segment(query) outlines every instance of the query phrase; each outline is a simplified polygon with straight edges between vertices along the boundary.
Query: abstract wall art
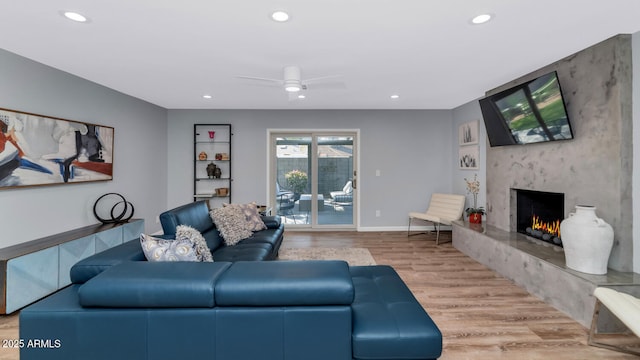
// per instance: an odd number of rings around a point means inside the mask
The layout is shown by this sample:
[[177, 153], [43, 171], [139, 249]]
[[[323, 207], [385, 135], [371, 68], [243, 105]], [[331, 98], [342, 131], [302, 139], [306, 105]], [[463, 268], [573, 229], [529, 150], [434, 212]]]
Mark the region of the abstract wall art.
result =
[[113, 180], [113, 160], [114, 128], [76, 121], [0, 108], [0, 190], [21, 187], [77, 183], [97, 181]]

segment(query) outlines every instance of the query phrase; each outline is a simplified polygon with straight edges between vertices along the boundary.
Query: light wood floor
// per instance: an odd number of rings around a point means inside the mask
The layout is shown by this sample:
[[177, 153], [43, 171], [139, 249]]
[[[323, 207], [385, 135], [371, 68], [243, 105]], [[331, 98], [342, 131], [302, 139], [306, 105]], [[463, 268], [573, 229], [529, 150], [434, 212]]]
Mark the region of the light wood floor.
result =
[[[587, 345], [587, 329], [501, 276], [456, 250], [448, 243], [435, 246], [434, 237], [430, 235], [406, 236], [405, 232], [374, 233], [335, 232], [287, 232], [282, 247], [363, 247], [369, 250], [378, 264], [386, 264], [394, 267], [442, 331], [444, 340], [442, 360], [525, 359], [559, 360], [564, 359], [637, 359], [636, 357]], [[0, 317], [0, 339], [18, 339], [18, 315]], [[0, 348], [0, 359], [18, 359], [18, 351]], [[440, 238], [450, 238], [450, 233], [443, 233]]]

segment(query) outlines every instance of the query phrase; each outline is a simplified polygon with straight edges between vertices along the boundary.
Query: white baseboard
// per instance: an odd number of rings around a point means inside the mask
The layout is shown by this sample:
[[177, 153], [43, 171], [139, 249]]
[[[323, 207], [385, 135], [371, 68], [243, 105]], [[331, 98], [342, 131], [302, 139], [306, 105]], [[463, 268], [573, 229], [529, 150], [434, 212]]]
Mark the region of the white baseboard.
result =
[[[372, 232], [393, 231], [402, 231], [406, 232], [408, 228], [405, 226], [390, 226], [386, 227], [361, 227], [356, 231], [363, 232]], [[433, 226], [411, 226], [411, 232], [430, 231], [435, 231], [437, 227]], [[452, 226], [441, 225], [440, 230], [445, 231], [452, 231]]]

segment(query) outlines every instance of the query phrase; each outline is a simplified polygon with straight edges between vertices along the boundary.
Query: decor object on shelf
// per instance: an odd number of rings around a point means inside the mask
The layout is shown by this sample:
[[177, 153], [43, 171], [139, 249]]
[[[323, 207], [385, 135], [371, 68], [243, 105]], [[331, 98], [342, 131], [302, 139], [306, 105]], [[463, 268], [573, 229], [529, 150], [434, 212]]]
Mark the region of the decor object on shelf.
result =
[[113, 160], [114, 128], [81, 122], [6, 109], [0, 109], [0, 190], [19, 187], [100, 181], [108, 181], [113, 179]]
[[206, 152], [203, 151], [199, 153], [198, 158], [198, 159], [202, 161], [207, 160], [208, 156], [207, 156]]
[[215, 135], [215, 131], [208, 131], [209, 138], [213, 140]]
[[465, 209], [465, 212], [469, 218], [469, 222], [474, 224], [478, 224], [482, 223], [482, 217], [485, 213], [485, 210], [483, 206], [477, 207], [477, 197], [480, 190], [480, 184], [478, 179], [477, 181], [477, 174], [474, 174], [474, 179], [471, 181], [466, 178], [464, 179], [467, 185], [467, 193], [473, 194], [473, 207], [469, 207]]
[[299, 195], [303, 193], [307, 185], [308, 181], [308, 177], [306, 173], [300, 170], [292, 170], [285, 174], [285, 178], [288, 186], [295, 194]]
[[[97, 220], [104, 224], [113, 224], [126, 223], [133, 217], [135, 209], [131, 202], [127, 201], [124, 196], [118, 193], [106, 193], [98, 198], [95, 202], [93, 208], [93, 213]], [[109, 214], [111, 218], [106, 218], [104, 214], [101, 217], [98, 213], [100, 213], [98, 204], [102, 201], [102, 205], [106, 202], [112, 204]], [[122, 211], [116, 215], [116, 211], [120, 204], [122, 208]], [[119, 197], [120, 201], [117, 201]], [[105, 207], [99, 207], [102, 209]]]
[[215, 191], [217, 196], [227, 196], [229, 193], [229, 189], [227, 188], [216, 188]]
[[207, 173], [207, 174], [210, 179], [215, 177], [215, 173], [218, 168], [212, 161], [210, 164], [208, 164], [206, 169]]
[[607, 273], [607, 267], [609, 256], [612, 250], [614, 234], [612, 227], [602, 219], [597, 217], [595, 213], [596, 207], [592, 206], [577, 205], [574, 213], [570, 213], [568, 218], [564, 219], [559, 226], [565, 254], [566, 266], [571, 269], [585, 273], [599, 275], [603, 275]]

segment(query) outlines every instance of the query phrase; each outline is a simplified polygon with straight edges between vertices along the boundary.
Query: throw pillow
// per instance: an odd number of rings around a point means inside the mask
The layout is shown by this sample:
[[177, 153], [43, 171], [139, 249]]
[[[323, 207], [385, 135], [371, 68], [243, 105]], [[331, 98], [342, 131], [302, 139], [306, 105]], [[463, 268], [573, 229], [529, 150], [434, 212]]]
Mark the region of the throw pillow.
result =
[[195, 247], [191, 241], [187, 240], [173, 240], [156, 238], [145, 234], [141, 234], [140, 239], [142, 248], [146, 258], [149, 262], [170, 261], [191, 261], [195, 262], [199, 261], [196, 252]]
[[212, 254], [202, 234], [196, 229], [190, 226], [186, 225], [180, 225], [176, 227], [176, 240], [181, 240], [185, 239], [190, 241], [194, 244], [197, 256], [200, 262], [213, 262]]
[[238, 208], [232, 207], [224, 207], [211, 210], [210, 215], [213, 221], [223, 238], [226, 245], [229, 246], [236, 245], [239, 241], [252, 236], [252, 231], [247, 228], [245, 216]]
[[256, 202], [252, 202], [247, 204], [223, 204], [224, 207], [233, 207], [237, 208], [244, 214], [247, 224], [247, 228], [252, 231], [258, 231], [263, 230], [267, 228], [263, 221], [261, 216], [260, 216]]

